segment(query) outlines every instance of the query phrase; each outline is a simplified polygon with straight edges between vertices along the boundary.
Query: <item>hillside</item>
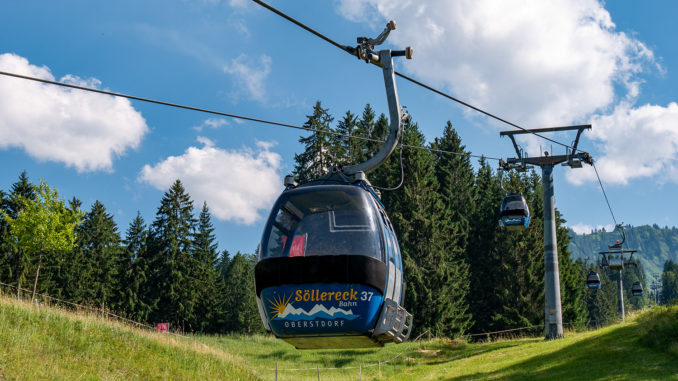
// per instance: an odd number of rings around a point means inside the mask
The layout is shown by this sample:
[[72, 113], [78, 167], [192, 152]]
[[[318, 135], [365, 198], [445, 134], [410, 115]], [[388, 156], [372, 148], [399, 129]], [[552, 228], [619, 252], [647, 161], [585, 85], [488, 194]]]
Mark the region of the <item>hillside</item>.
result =
[[151, 333], [106, 320], [96, 316], [76, 314], [62, 310], [34, 306], [0, 296], [0, 380], [53, 379], [90, 379], [94, 376], [103, 379], [121, 379], [160, 380], [179, 379], [190, 380], [257, 379], [253, 374], [238, 364], [244, 363], [227, 352], [206, 346], [191, 339], [174, 336]]
[[[382, 349], [333, 351], [297, 351], [286, 344], [269, 337], [205, 336], [186, 338], [147, 332], [95, 317], [28, 305], [0, 296], [0, 379], [71, 379], [96, 377], [107, 379], [274, 379], [277, 364], [279, 380], [318, 379], [352, 379], [376, 379], [380, 368], [382, 379], [449, 379], [456, 380], [481, 379], [678, 379], [678, 342], [676, 337], [655, 331], [654, 336], [663, 338], [654, 347], [641, 344], [640, 337], [650, 337], [638, 322], [642, 319], [645, 328], [654, 320], [643, 317], [595, 331], [566, 334], [566, 339], [544, 342], [541, 338], [510, 340], [476, 344], [436, 339], [399, 345], [390, 345]], [[674, 310], [656, 325], [663, 326], [675, 320], [678, 310]]]
[[[638, 227], [624, 226], [627, 238], [625, 248], [639, 250], [634, 256], [639, 258], [644, 269], [646, 278], [652, 279], [652, 274], [661, 274], [665, 261], [670, 259], [678, 263], [678, 228], [643, 225]], [[603, 230], [580, 235], [570, 231], [571, 242], [570, 249], [573, 259], [589, 257], [589, 261], [593, 262], [598, 259], [598, 251], [607, 250], [607, 246], [614, 243], [621, 235], [617, 232], [607, 232]]]

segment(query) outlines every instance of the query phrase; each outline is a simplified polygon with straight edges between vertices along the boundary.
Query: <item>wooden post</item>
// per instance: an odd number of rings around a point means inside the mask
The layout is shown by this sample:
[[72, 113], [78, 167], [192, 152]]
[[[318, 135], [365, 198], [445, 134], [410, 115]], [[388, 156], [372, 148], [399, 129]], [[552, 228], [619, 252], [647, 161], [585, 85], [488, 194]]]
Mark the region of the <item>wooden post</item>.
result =
[[278, 363], [276, 360], [275, 376], [275, 380], [277, 381], [278, 379]]
[[31, 304], [33, 304], [36, 291], [39, 274], [40, 270], [42, 257], [42, 253], [41, 252], [39, 259], [38, 267], [37, 267], [35, 279], [34, 283], [33, 290], [31, 298]]
[[381, 375], [381, 361], [378, 361], [378, 376], [380, 379]]
[[319, 366], [317, 366], [317, 377], [318, 381], [320, 381], [320, 377]]
[[359, 377], [360, 381], [362, 381], [362, 364], [360, 364], [359, 367]]

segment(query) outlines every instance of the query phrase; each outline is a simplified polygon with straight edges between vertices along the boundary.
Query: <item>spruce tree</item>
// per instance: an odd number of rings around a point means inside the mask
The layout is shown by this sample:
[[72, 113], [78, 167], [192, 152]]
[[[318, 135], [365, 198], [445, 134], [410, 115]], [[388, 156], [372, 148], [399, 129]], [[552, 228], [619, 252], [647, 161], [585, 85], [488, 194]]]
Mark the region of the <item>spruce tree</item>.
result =
[[493, 170], [485, 159], [481, 157], [475, 181], [474, 213], [470, 221], [470, 233], [468, 243], [467, 260], [470, 266], [470, 277], [469, 308], [474, 319], [473, 331], [482, 332], [494, 329], [496, 325], [494, 318], [498, 312], [502, 310], [502, 304], [497, 291], [502, 269], [501, 264], [503, 260], [499, 251], [493, 249], [497, 238], [498, 231], [499, 207], [503, 196], [501, 190], [498, 178], [493, 175]]
[[150, 298], [147, 293], [152, 287], [148, 279], [149, 266], [148, 265], [148, 253], [147, 249], [149, 234], [144, 219], [138, 211], [136, 216], [131, 222], [126, 232], [122, 259], [119, 265], [120, 272], [119, 277], [121, 284], [125, 286], [120, 288], [118, 300], [116, 305], [119, 310], [129, 316], [134, 317], [142, 321], [146, 321], [151, 311], [151, 307], [145, 302]]
[[564, 323], [571, 323], [581, 327], [589, 320], [586, 299], [585, 276], [575, 262], [573, 262], [570, 250], [570, 238], [568, 234], [568, 230], [564, 225], [566, 221], [562, 216], [560, 212], [556, 210], [557, 238], [558, 255], [561, 292], [562, 318]]
[[663, 270], [661, 277], [662, 284], [661, 299], [661, 304], [675, 304], [678, 300], [678, 264], [677, 264], [670, 260], [667, 260], [664, 265]]
[[[459, 241], [454, 244], [466, 252], [468, 236], [470, 231], [470, 219], [474, 212], [474, 188], [475, 174], [465, 147], [461, 142], [461, 138], [448, 120], [442, 138], [436, 138], [431, 147], [435, 158], [435, 171], [439, 187], [438, 192], [441, 196], [446, 207], [451, 215], [451, 219], [460, 233]], [[453, 154], [440, 152], [436, 150], [459, 153]]]
[[362, 149], [360, 139], [347, 137], [356, 135], [358, 121], [357, 116], [348, 111], [347, 111], [343, 118], [337, 124], [336, 132], [340, 133], [347, 136], [333, 135], [331, 137], [332, 144], [334, 148], [336, 160], [336, 165], [344, 166], [356, 164], [355, 158]]
[[251, 255], [244, 255], [238, 252], [229, 262], [228, 266], [228, 270], [223, 280], [223, 290], [225, 298], [224, 309], [226, 312], [224, 322], [228, 330], [232, 332], [251, 334], [263, 331], [263, 326], [257, 308], [254, 284], [254, 272], [255, 258]]
[[333, 118], [329, 113], [328, 109], [322, 108], [321, 102], [317, 101], [313, 109], [313, 113], [307, 116], [307, 120], [303, 126], [307, 128], [316, 129], [308, 137], [300, 137], [299, 142], [304, 145], [304, 152], [300, 154], [295, 154], [295, 175], [298, 181], [302, 183], [310, 181], [326, 174], [332, 166], [337, 164], [338, 160], [333, 154], [333, 145], [329, 135], [326, 131], [331, 131], [331, 123]]
[[196, 307], [196, 315], [199, 319], [193, 327], [202, 332], [214, 329], [214, 325], [216, 318], [218, 300], [217, 277], [217, 245], [211, 218], [207, 204], [205, 201], [198, 219], [197, 230], [193, 238], [193, 256], [198, 266], [195, 281], [198, 285], [198, 290], [200, 294], [198, 303]]
[[110, 305], [117, 296], [119, 286], [119, 260], [121, 249], [120, 244], [121, 240], [117, 226], [111, 214], [107, 212], [104, 205], [98, 199], [94, 203], [77, 230], [77, 237], [76, 245], [81, 254], [77, 257], [83, 261], [79, 263], [80, 271], [74, 272], [75, 276], [73, 280], [77, 282], [81, 293], [82, 301], [102, 306]]
[[[403, 165], [406, 170], [402, 188], [392, 192], [384, 198], [386, 209], [391, 217], [399, 240], [403, 257], [405, 277], [407, 283], [406, 302], [409, 310], [413, 313], [415, 330], [422, 331], [429, 329], [439, 334], [456, 335], [465, 332], [469, 323], [469, 317], [466, 306], [468, 283], [464, 278], [468, 270], [457, 248], [447, 242], [455, 242], [448, 239], [459, 234], [454, 225], [449, 222], [449, 216], [439, 195], [432, 153], [424, 150], [404, 150], [402, 154]], [[423, 146], [426, 140], [415, 123], [405, 123], [403, 135], [403, 143], [408, 145]], [[392, 157], [388, 161], [392, 174], [400, 172], [400, 157]]]
[[[376, 121], [375, 119], [376, 115], [369, 103], [364, 108], [361, 116], [359, 120], [357, 120], [355, 134], [364, 138], [373, 138], [373, 132]], [[355, 164], [366, 161], [376, 151], [378, 146], [375, 142], [361, 139], [355, 139], [352, 143], [356, 146], [353, 148], [352, 157]]]
[[230, 298], [226, 292], [226, 284], [231, 261], [229, 252], [225, 249], [219, 256], [217, 263], [217, 280], [216, 284], [217, 292], [217, 310], [213, 329], [215, 332], [222, 333], [229, 332], [232, 327], [230, 323], [231, 316], [230, 305]]
[[199, 296], [194, 281], [197, 264], [192, 255], [192, 237], [195, 225], [195, 220], [192, 214], [193, 210], [193, 205], [180, 180], [176, 180], [163, 197], [150, 230], [148, 261], [148, 277], [147, 288], [144, 303], [152, 308], [149, 318], [156, 322], [169, 322], [173, 328], [185, 331], [192, 331], [191, 322], [196, 321], [195, 309]]

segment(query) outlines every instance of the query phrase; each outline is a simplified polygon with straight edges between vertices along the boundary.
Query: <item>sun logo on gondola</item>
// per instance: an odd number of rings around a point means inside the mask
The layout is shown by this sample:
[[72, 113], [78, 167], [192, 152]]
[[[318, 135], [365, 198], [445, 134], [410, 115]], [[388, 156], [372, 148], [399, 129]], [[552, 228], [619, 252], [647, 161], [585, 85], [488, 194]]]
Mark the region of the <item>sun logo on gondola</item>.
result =
[[268, 299], [270, 306], [271, 313], [274, 314], [273, 318], [275, 318], [284, 312], [292, 296], [291, 294], [287, 299], [278, 295], [272, 299]]

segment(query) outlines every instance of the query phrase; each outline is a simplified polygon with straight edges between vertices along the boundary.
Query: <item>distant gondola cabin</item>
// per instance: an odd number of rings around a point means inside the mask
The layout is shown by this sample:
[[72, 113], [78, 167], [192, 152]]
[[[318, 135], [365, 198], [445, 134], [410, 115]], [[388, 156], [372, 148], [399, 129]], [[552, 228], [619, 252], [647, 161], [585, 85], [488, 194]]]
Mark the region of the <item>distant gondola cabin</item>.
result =
[[500, 227], [512, 229], [517, 229], [528, 228], [530, 221], [530, 215], [529, 208], [525, 199], [522, 194], [509, 194], [503, 198], [500, 210], [500, 216], [499, 223]]

